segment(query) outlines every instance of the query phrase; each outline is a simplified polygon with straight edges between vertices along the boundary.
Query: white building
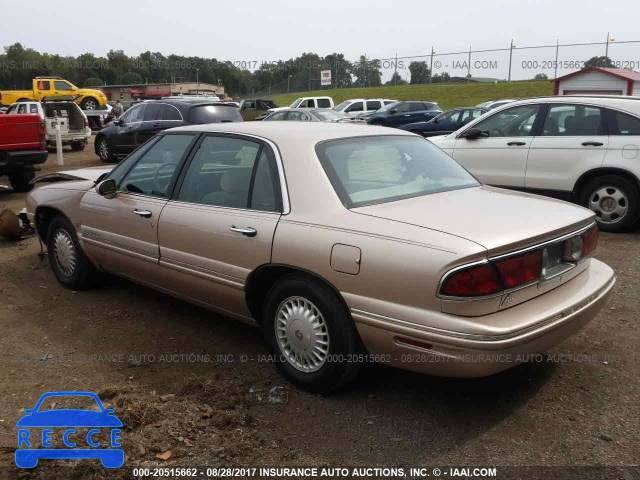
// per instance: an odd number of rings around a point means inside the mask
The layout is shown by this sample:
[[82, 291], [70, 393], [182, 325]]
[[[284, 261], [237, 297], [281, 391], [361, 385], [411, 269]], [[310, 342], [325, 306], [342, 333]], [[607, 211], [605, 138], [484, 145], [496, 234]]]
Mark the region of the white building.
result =
[[592, 67], [588, 67], [583, 69], [552, 80], [554, 83], [554, 95], [561, 95], [592, 94], [609, 95], [633, 95], [640, 96], [640, 72], [636, 72], [632, 70], [610, 68]]

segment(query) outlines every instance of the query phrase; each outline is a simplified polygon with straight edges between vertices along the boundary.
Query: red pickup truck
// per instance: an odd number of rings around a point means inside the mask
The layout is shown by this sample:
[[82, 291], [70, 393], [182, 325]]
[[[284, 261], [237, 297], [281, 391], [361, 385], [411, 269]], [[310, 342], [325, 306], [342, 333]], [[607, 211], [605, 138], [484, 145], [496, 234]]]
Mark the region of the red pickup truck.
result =
[[11, 185], [16, 192], [25, 192], [31, 190], [30, 181], [35, 177], [36, 165], [44, 163], [49, 155], [46, 149], [46, 135], [44, 121], [36, 114], [25, 114], [23, 115], [0, 115], [0, 176], [4, 175], [8, 176]]

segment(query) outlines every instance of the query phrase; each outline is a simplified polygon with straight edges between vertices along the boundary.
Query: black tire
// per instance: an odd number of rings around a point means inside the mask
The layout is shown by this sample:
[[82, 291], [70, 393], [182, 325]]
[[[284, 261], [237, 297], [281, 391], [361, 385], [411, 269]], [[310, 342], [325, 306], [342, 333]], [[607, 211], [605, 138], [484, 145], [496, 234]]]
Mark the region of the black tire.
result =
[[88, 97], [81, 102], [81, 109], [84, 110], [95, 110], [98, 108], [99, 104], [98, 100], [92, 97]]
[[99, 281], [101, 277], [100, 273], [85, 255], [79, 244], [75, 229], [66, 217], [58, 214], [50, 223], [46, 235], [49, 261], [52, 269], [57, 279], [64, 287], [74, 290], [84, 290], [95, 286]]
[[71, 142], [71, 147], [72, 151], [83, 151], [85, 148], [85, 144], [80, 142], [73, 142], [72, 144]]
[[377, 126], [385, 126], [384, 122], [381, 120], [375, 120], [370, 122], [370, 125]]
[[23, 171], [12, 172], [8, 174], [8, 177], [11, 185], [15, 192], [21, 193], [31, 191], [34, 186], [28, 183], [35, 177], [35, 172], [29, 170]]
[[103, 162], [108, 163], [113, 161], [113, 155], [111, 147], [109, 142], [104, 136], [100, 136], [96, 141], [96, 152], [100, 158]]
[[[353, 356], [363, 352], [363, 346], [352, 319], [346, 307], [331, 288], [322, 282], [312, 277], [293, 274], [282, 278], [272, 287], [266, 298], [262, 326], [265, 339], [269, 348], [274, 355], [277, 367], [296, 385], [305, 390], [316, 393], [329, 393], [345, 385], [355, 377], [360, 369], [362, 362], [354, 361]], [[324, 355], [325, 361], [313, 371], [303, 371], [290, 360], [291, 350], [281, 347], [276, 330], [276, 316], [282, 306], [301, 300], [309, 302], [316, 308], [322, 321], [319, 335], [314, 335], [313, 338], [323, 338], [328, 344], [328, 348]], [[296, 329], [295, 335], [300, 343], [312, 342], [310, 333], [302, 324], [301, 329]], [[295, 315], [285, 331], [296, 327], [292, 323], [296, 320]]]
[[[596, 212], [596, 220], [601, 231], [610, 232], [622, 232], [630, 229], [638, 222], [639, 211], [640, 193], [635, 183], [623, 177], [616, 175], [603, 175], [593, 179], [583, 186], [579, 194], [579, 204]], [[621, 214], [615, 214], [615, 209], [621, 210]]]

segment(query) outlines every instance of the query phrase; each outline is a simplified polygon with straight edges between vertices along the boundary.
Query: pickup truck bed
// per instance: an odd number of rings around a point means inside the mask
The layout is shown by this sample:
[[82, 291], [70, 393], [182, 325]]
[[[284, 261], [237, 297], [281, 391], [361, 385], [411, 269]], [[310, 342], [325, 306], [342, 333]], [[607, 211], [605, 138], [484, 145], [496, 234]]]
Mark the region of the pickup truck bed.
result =
[[13, 189], [19, 192], [29, 191], [32, 187], [29, 183], [35, 176], [36, 165], [44, 163], [47, 159], [44, 123], [38, 114], [25, 114], [23, 115], [0, 115], [0, 175], [7, 175]]

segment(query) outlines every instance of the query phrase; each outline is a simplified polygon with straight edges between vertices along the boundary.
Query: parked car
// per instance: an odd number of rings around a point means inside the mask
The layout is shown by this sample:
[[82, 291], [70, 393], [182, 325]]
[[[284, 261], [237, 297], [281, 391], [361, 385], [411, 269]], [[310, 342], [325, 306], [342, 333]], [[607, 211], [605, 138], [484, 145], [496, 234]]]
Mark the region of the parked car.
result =
[[436, 102], [410, 101], [400, 101], [394, 103], [388, 104], [372, 114], [367, 116], [363, 116], [369, 124], [375, 125], [395, 127], [406, 124], [421, 121], [429, 120], [443, 112]]
[[334, 108], [334, 102], [332, 97], [324, 96], [320, 96], [318, 97], [302, 97], [297, 99], [288, 107], [281, 107], [271, 108], [267, 111], [270, 113], [287, 108]]
[[516, 99], [500, 99], [496, 100], [492, 100], [480, 103], [481, 104], [476, 105], [476, 107], [483, 108], [490, 110], [504, 105], [518, 100]]
[[46, 140], [47, 146], [54, 147], [56, 143], [55, 123], [59, 124], [61, 132], [62, 145], [69, 145], [75, 151], [83, 151], [91, 135], [91, 131], [87, 117], [76, 103], [72, 101], [59, 99], [60, 100], [46, 100], [42, 102], [30, 101], [17, 102], [11, 105], [7, 111], [7, 114], [13, 114], [36, 113], [45, 121], [46, 135]]
[[416, 122], [400, 126], [399, 128], [405, 130], [427, 137], [431, 136], [448, 134], [458, 129], [479, 117], [488, 111], [488, 109], [471, 107], [465, 108], [457, 108], [449, 110], [438, 115], [428, 121]]
[[556, 97], [530, 99], [511, 103], [488, 113], [450, 135], [430, 138], [482, 181], [488, 184], [552, 196], [576, 202], [595, 211], [600, 230], [616, 232], [630, 229], [640, 217], [640, 163], [637, 151], [640, 147], [640, 99], [621, 96], [560, 96]]
[[239, 107], [241, 115], [244, 121], [254, 120], [259, 116], [265, 117], [270, 109], [277, 108], [276, 104], [272, 100], [256, 99], [248, 99], [240, 101]]
[[36, 114], [26, 114], [22, 115], [0, 115], [0, 176], [4, 175], [8, 176], [12, 188], [17, 192], [25, 192], [33, 188], [30, 182], [35, 176], [36, 165], [42, 164], [47, 160], [48, 154], [46, 147], [45, 128], [44, 121]]
[[107, 101], [106, 95], [100, 90], [94, 89], [81, 89], [61, 77], [37, 77], [32, 80], [33, 85], [31, 90], [4, 90], [0, 91], [0, 103], [7, 105], [17, 102], [30, 100], [41, 101], [47, 97], [65, 95], [72, 95], [77, 98], [75, 100], [83, 110], [93, 110], [100, 106], [106, 105]]
[[344, 113], [349, 116], [354, 117], [372, 113], [389, 104], [397, 102], [397, 100], [376, 98], [370, 99], [355, 99], [347, 100], [333, 107], [334, 110]]
[[357, 118], [350, 117], [341, 112], [338, 112], [332, 109], [304, 109], [298, 108], [290, 109], [288, 108], [283, 110], [279, 110], [270, 114], [264, 118], [264, 121], [305, 121], [322, 122], [355, 123], [366, 123], [365, 121]]
[[181, 127], [160, 134], [113, 169], [94, 169], [48, 174], [44, 179], [73, 175], [76, 180], [46, 184], [27, 195], [27, 213], [48, 250], [51, 268], [61, 285], [76, 290], [94, 286], [101, 270], [137, 281], [227, 315], [259, 323], [277, 366], [296, 384], [311, 391], [328, 392], [350, 381], [365, 362], [377, 361], [416, 371], [449, 376], [482, 376], [501, 371], [561, 342], [592, 319], [603, 306], [616, 280], [610, 267], [592, 257], [598, 238], [593, 212], [564, 202], [486, 187], [432, 143], [402, 130], [311, 122], [248, 122]]
[[103, 162], [109, 162], [127, 155], [159, 132], [166, 129], [184, 125], [191, 125], [207, 123], [232, 122], [238, 122], [242, 121], [239, 111], [234, 105], [221, 102], [177, 100], [152, 100], [136, 104], [130, 108], [120, 117], [104, 128], [96, 135], [95, 144], [95, 152]]

